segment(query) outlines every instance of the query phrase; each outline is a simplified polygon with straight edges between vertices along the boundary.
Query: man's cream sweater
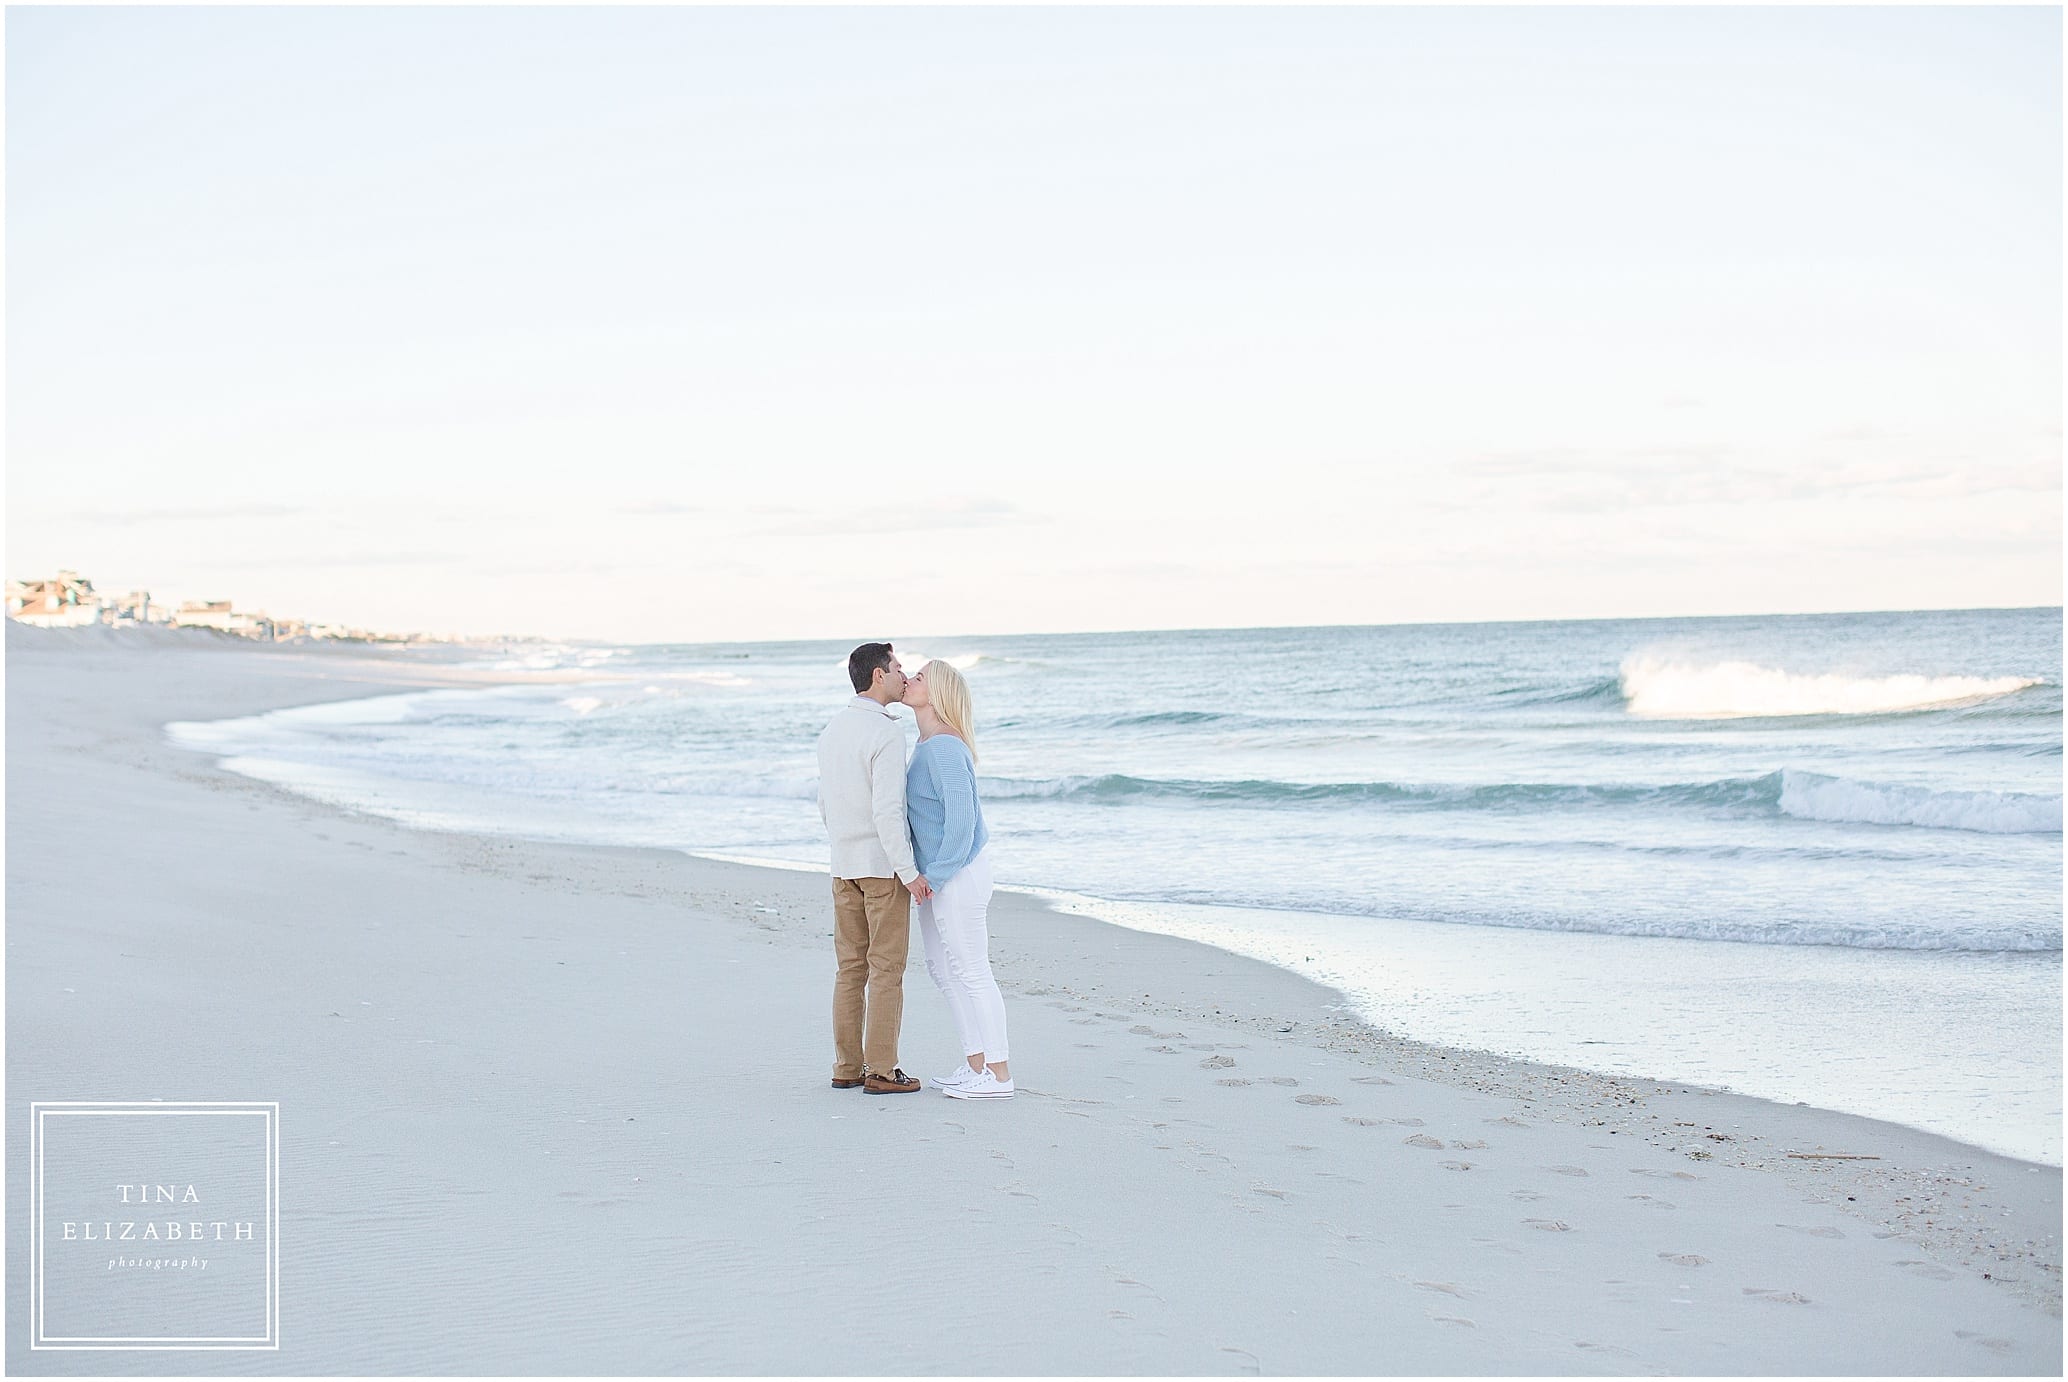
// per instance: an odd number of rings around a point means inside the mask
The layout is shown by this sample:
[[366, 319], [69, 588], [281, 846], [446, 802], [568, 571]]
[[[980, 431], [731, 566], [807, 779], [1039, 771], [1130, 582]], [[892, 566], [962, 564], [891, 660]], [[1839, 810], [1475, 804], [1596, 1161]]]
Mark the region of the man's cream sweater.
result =
[[906, 773], [905, 738], [899, 722], [887, 707], [866, 696], [856, 694], [822, 731], [817, 743], [819, 766], [818, 803], [831, 840], [831, 873], [837, 878], [896, 877], [908, 884], [919, 876], [908, 831], [905, 798]]

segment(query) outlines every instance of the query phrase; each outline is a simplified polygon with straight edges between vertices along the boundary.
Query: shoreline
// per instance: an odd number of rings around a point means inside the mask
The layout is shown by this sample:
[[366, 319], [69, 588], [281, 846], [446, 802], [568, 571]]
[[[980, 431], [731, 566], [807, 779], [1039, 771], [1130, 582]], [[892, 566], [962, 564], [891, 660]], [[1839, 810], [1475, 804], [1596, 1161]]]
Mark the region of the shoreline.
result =
[[[1711, 1083], [1700, 1078], [1604, 1068], [1500, 1050], [1467, 1040], [1454, 1043], [1402, 1032], [1367, 1014], [1349, 1019], [1398, 1051], [1487, 1063], [1515, 1073], [1510, 1083], [1519, 1087], [1535, 1076], [1579, 1076], [1748, 1100], [1783, 1118], [1793, 1109], [1808, 1108], [1835, 1118], [1856, 1119], [1869, 1127], [1892, 1129], [1939, 1141], [1956, 1150], [2058, 1173], [2062, 1168], [2058, 1162], [1973, 1140], [1916, 1123], [1807, 1100], [1797, 1101]], [[1369, 1013], [1373, 1005], [1324, 975], [1305, 973], [1300, 965], [1257, 955], [1161, 924], [1123, 919], [1130, 913], [1154, 915], [1182, 908], [1188, 914], [1215, 913], [1240, 918], [1260, 909], [1228, 905], [1119, 901], [1047, 887], [999, 884], [997, 893], [1014, 895], [1030, 905], [1146, 935], [1160, 936], [1284, 972], [1320, 989], [1329, 997], [1322, 1009]], [[823, 865], [685, 849], [692, 857], [735, 866], [818, 877]], [[1581, 939], [1645, 943], [1656, 941], [1675, 947], [1750, 944], [1730, 941], [1578, 934]], [[1393, 918], [1300, 911], [1288, 915], [1368, 926]], [[1531, 941], [1570, 934], [1516, 930]], [[559, 843], [513, 830], [497, 835]], [[2036, 962], [2039, 957], [2018, 953], [2014, 962]], [[1406, 922], [1417, 930], [1437, 923]]]
[[[1289, 970], [1190, 940], [1144, 932], [1053, 907], [1032, 894], [1001, 889], [994, 911], [994, 959], [1018, 1021], [1062, 1022], [1105, 1035], [1120, 1026], [1149, 1057], [1146, 1067], [1226, 1069], [1228, 1076], [1206, 1079], [1210, 1099], [1247, 1099], [1301, 1084], [1289, 1075], [1253, 1082], [1243, 1072], [1255, 1058], [1218, 1053], [1265, 1048], [1277, 1062], [1365, 1072], [1350, 1083], [1412, 1090], [1431, 1107], [1469, 1101], [1481, 1128], [1504, 1121], [1541, 1138], [1589, 1139], [1587, 1147], [1648, 1163], [1638, 1170], [1690, 1194], [1685, 1182], [1724, 1177], [1763, 1196], [1837, 1216], [1857, 1229], [1814, 1233], [1820, 1244], [1902, 1236], [1925, 1254], [1900, 1275], [1911, 1290], [1953, 1290], [1931, 1273], [1969, 1284], [2014, 1320], [2027, 1314], [2040, 1328], [2027, 1333], [1945, 1330], [1956, 1372], [2059, 1368], [2059, 1169], [2009, 1158], [1930, 1133], [1859, 1116], [1720, 1092], [1691, 1084], [1606, 1075], [1400, 1039], [1347, 1014], [1341, 993]], [[632, 904], [623, 937], [652, 938], [657, 918], [712, 917], [714, 943], [770, 950], [815, 976], [827, 928], [821, 873], [710, 859], [681, 849], [535, 842], [518, 837], [425, 830], [322, 802], [217, 767], [212, 756], [169, 746], [161, 728], [169, 720], [222, 718], [285, 705], [358, 698], [407, 685], [610, 679], [587, 673], [536, 676], [446, 667], [404, 653], [333, 655], [331, 650], [207, 647], [143, 694], [111, 695], [92, 714], [57, 727], [49, 744], [28, 744], [14, 721], [24, 690], [92, 702], [95, 684], [137, 657], [155, 658], [154, 672], [183, 648], [94, 645], [68, 632], [9, 629], [10, 749], [23, 753], [9, 772], [10, 804], [15, 806], [18, 776], [53, 784], [53, 751], [134, 783], [138, 771], [253, 818], [254, 839], [282, 819], [312, 825], [304, 848], [336, 858], [360, 849], [414, 858], [470, 887]], [[1104, 1055], [1074, 1067], [1063, 1044], [1044, 1040], [1014, 1058], [1031, 1094], [1066, 1118], [1099, 1119], [1100, 1075], [1141, 1063], [1140, 1056]], [[64, 1022], [44, 999], [17, 988], [24, 972], [11, 970], [8, 1074], [18, 1106], [28, 1097], [82, 1097], [95, 1091], [44, 1090], [38, 1070], [16, 1071], [43, 1044], [20, 1023]], [[17, 904], [9, 945], [12, 961], [33, 928], [51, 926], [65, 880], [25, 863], [18, 849], [19, 810], [10, 810], [10, 895]], [[1475, 1362], [1469, 1349], [1415, 1357], [1460, 1360], [1467, 1371], [1554, 1369], [1567, 1371], [1575, 1357], [1606, 1370], [1632, 1370], [1643, 1350], [1618, 1363], [1601, 1356], [1543, 1353], [1512, 1332], [1501, 1347]], [[1316, 1093], [1295, 1114], [1282, 1106], [1261, 1124], [1267, 1142], [1284, 1119], [1313, 1128], [1324, 1118], [1340, 1136], [1352, 1136], [1386, 1122], [1434, 1126], [1432, 1118], [1375, 1120], [1349, 1106], [1349, 1097]], [[905, 1064], [923, 1066], [916, 1041], [943, 1027], [916, 948], [908, 976]], [[1222, 1353], [1185, 1355], [1203, 1371], [1242, 1370], [1244, 1348], [1217, 1344]], [[1707, 1355], [1720, 1371], [1772, 1369], [1749, 1341], [1746, 1353]], [[1417, 1311], [1443, 1335], [1495, 1332], [1483, 1306], [1476, 1325]], [[1891, 1370], [1931, 1369], [1936, 1350], [1879, 1353]], [[1314, 1371], [1338, 1371], [1345, 1359], [1320, 1344], [1304, 1358]], [[1251, 1190], [1268, 1212], [1273, 1199], [1327, 1198], [1321, 1190]], [[1132, 1369], [1158, 1353], [1131, 1355], [1123, 1351], [1091, 1355]], [[1674, 1355], [1663, 1360], [1675, 1370], [1705, 1370], [1697, 1356]], [[889, 1099], [853, 1111], [873, 1118], [898, 1112]], [[1554, 1176], [1557, 1190], [1586, 1189], [1586, 1172], [1576, 1179]], [[73, 805], [72, 818], [91, 822], [93, 801]], [[1201, 1153], [1192, 1173], [1212, 1176], [1211, 1153]], [[1391, 1156], [1402, 1151], [1394, 1137], [1371, 1140]], [[1882, 1158], [1875, 1162], [1829, 1160], [1832, 1153]], [[37, 1355], [46, 1371], [67, 1370], [50, 1355]], [[1767, 1288], [1744, 1287], [1747, 1301], [1774, 1294]], [[819, 995], [805, 993], [799, 1011], [814, 1012]], [[1653, 1196], [1625, 1194], [1625, 1181], [1616, 1197], [1641, 1204]], [[1160, 1096], [1171, 1104], [1199, 1099], [1189, 1093]], [[1213, 1048], [1205, 1060], [1171, 1058]], [[824, 1044], [807, 1032], [804, 1050]], [[179, 1091], [138, 1089], [143, 1097]], [[1797, 1350], [1796, 1364], [1817, 1359]]]

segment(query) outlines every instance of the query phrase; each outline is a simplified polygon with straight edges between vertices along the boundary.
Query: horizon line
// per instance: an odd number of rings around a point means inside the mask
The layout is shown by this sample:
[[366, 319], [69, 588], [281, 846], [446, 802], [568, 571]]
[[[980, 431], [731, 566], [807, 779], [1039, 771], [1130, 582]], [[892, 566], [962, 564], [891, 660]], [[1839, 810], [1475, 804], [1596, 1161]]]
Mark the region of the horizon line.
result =
[[[931, 639], [970, 638], [1051, 638], [1153, 634], [1270, 632], [1288, 630], [1370, 629], [1409, 627], [1468, 627], [1547, 623], [1651, 622], [1767, 618], [1815, 618], [1839, 615], [2064, 611], [2063, 604], [2047, 605], [1970, 606], [1899, 609], [1864, 609], [1681, 615], [1554, 617], [1527, 619], [1439, 620], [1400, 620], [1381, 623], [1350, 623], [1182, 626], [1125, 629], [1061, 630], [1017, 633], [937, 632], [920, 636]], [[554, 638], [544, 635], [503, 634], [489, 636], [605, 646], [652, 647], [765, 646], [842, 641], [833, 635], [764, 639], [724, 639], [632, 641], [616, 639]]]

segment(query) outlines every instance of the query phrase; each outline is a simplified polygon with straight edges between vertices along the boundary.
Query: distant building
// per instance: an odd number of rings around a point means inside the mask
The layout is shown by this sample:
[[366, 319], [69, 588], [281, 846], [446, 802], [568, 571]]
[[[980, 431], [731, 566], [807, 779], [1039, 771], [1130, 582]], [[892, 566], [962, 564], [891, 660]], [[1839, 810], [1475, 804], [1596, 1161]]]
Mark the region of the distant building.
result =
[[88, 625], [102, 622], [104, 606], [102, 599], [94, 591], [91, 583], [70, 570], [61, 570], [53, 579], [8, 582], [8, 612], [10, 617], [34, 626], [53, 627]]
[[133, 590], [122, 596], [104, 597], [95, 592], [92, 583], [70, 570], [60, 570], [55, 578], [6, 581], [8, 615], [24, 623], [43, 626], [75, 626], [101, 623], [121, 627], [146, 624], [204, 628], [266, 642], [332, 639], [382, 643], [465, 642], [457, 636], [422, 633], [384, 633], [353, 626], [284, 617], [276, 620], [264, 611], [235, 611], [230, 600], [185, 601], [175, 607], [153, 600], [148, 590]]
[[108, 622], [119, 625], [170, 621], [171, 611], [160, 605], [154, 607], [148, 591], [134, 590], [125, 595], [113, 598], [106, 602], [105, 609]]
[[229, 600], [213, 601], [186, 601], [179, 606], [170, 622], [176, 627], [204, 627], [264, 641], [272, 641], [275, 635], [273, 621], [263, 613], [233, 610]]

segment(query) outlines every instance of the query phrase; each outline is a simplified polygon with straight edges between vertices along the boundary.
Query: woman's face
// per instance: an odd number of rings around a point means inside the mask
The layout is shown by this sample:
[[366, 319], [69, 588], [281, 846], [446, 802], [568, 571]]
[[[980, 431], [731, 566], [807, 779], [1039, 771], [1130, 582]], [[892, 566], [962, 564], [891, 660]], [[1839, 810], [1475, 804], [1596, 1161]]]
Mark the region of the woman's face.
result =
[[908, 679], [903, 702], [908, 708], [930, 708], [930, 697], [923, 668]]

